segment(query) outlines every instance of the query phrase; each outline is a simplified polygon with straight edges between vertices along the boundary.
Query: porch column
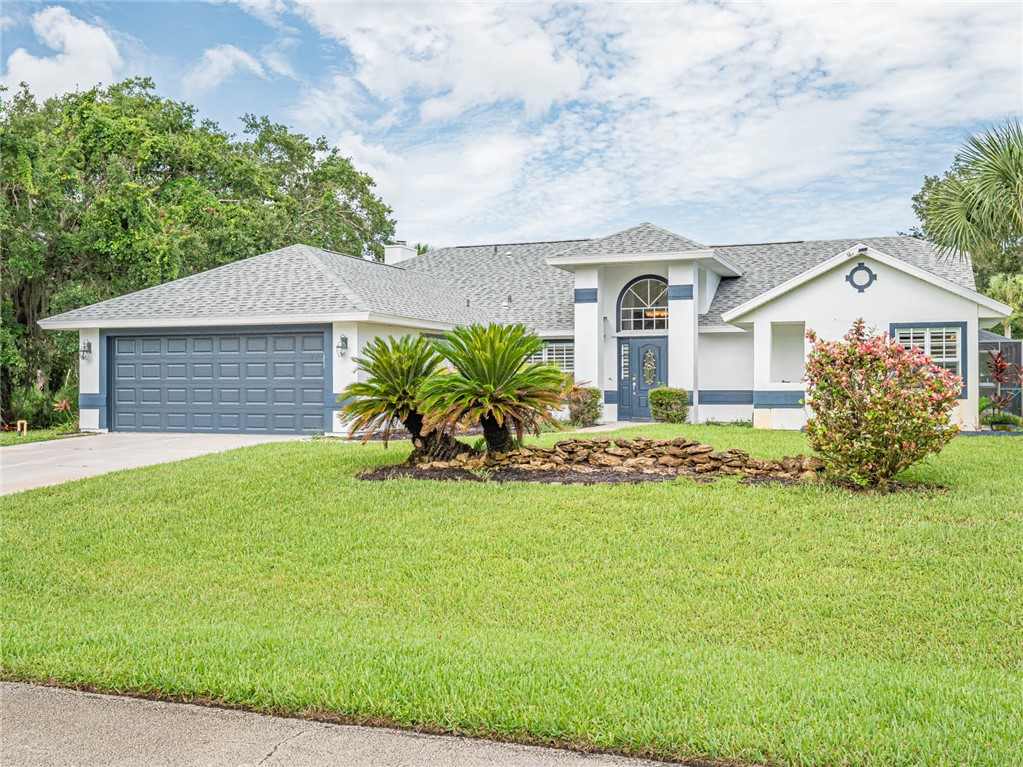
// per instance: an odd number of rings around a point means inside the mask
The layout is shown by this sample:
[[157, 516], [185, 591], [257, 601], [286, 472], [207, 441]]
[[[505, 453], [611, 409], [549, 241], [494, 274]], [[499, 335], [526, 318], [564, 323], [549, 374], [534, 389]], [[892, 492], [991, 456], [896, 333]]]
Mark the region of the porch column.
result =
[[602, 352], [603, 329], [600, 308], [600, 271], [598, 267], [578, 267], [575, 272], [574, 309], [575, 379], [595, 387], [601, 387], [603, 379]]
[[690, 421], [695, 423], [699, 420], [697, 363], [698, 357], [698, 331], [699, 283], [696, 264], [688, 261], [668, 264], [668, 386], [688, 390], [690, 397]]

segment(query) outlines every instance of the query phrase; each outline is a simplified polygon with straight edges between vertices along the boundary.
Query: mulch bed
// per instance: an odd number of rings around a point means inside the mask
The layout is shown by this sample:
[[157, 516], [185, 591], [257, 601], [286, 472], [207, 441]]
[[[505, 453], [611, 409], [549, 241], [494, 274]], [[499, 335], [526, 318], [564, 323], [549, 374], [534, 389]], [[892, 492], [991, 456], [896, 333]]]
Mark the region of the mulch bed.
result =
[[382, 467], [374, 470], [366, 470], [358, 474], [359, 479], [370, 481], [384, 481], [402, 478], [422, 480], [484, 482], [524, 482], [560, 485], [597, 485], [630, 484], [671, 481], [679, 477], [685, 477], [701, 483], [714, 481], [711, 477], [699, 475], [694, 472], [648, 473], [634, 471], [618, 472], [608, 469], [583, 473], [568, 469], [538, 471], [510, 468], [475, 473], [464, 469], [426, 469], [402, 464]]

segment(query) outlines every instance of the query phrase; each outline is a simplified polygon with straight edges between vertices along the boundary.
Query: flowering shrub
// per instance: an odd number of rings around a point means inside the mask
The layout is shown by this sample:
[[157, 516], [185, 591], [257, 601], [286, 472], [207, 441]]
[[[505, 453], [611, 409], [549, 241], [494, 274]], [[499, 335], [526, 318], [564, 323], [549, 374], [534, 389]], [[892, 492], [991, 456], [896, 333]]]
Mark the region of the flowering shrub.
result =
[[959, 430], [951, 422], [951, 413], [962, 384], [961, 378], [934, 364], [919, 347], [906, 348], [886, 335], [870, 336], [860, 318], [840, 342], [820, 340], [812, 329], [806, 334], [813, 347], [806, 361], [806, 403], [814, 410], [807, 426], [807, 434], [814, 449], [818, 450], [831, 476], [869, 486], [885, 485], [896, 474], [930, 454], [938, 452]]

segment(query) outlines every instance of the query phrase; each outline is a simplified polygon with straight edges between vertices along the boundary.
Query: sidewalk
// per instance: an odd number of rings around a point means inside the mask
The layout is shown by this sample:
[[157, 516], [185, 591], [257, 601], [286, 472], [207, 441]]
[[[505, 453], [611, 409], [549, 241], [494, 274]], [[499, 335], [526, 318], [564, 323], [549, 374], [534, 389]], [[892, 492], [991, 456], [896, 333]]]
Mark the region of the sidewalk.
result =
[[326, 724], [187, 704], [166, 703], [20, 684], [0, 683], [0, 765], [24, 767], [136, 767], [349, 767], [652, 767], [655, 762], [602, 755], [586, 755], [562, 750], [524, 746], [449, 736], [432, 736], [390, 729]]

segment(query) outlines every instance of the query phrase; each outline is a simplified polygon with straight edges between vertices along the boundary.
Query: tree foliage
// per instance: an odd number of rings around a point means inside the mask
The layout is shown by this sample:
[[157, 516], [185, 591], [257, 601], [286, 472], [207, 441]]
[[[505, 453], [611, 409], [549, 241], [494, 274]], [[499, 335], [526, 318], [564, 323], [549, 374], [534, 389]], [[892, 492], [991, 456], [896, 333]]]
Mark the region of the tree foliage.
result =
[[161, 98], [150, 79], [132, 79], [104, 88], [66, 94], [38, 103], [24, 85], [17, 93], [0, 92], [0, 228], [2, 232], [2, 399], [6, 408], [12, 388], [62, 377], [74, 361], [75, 339], [67, 334], [43, 334], [35, 322], [47, 315], [150, 286], [298, 242], [361, 256], [382, 257], [384, 243], [394, 234], [391, 211], [374, 192], [374, 181], [322, 138], [312, 140], [264, 117], [245, 116], [242, 137], [229, 135], [212, 122], [198, 119], [194, 106]]
[[921, 223], [917, 233], [940, 247], [947, 257], [955, 257], [961, 253], [971, 253], [980, 286], [983, 290], [995, 274], [1023, 274], [1023, 125], [1016, 119], [969, 138], [956, 157], [950, 169], [941, 175], [926, 177], [922, 189], [913, 199], [914, 210]]

